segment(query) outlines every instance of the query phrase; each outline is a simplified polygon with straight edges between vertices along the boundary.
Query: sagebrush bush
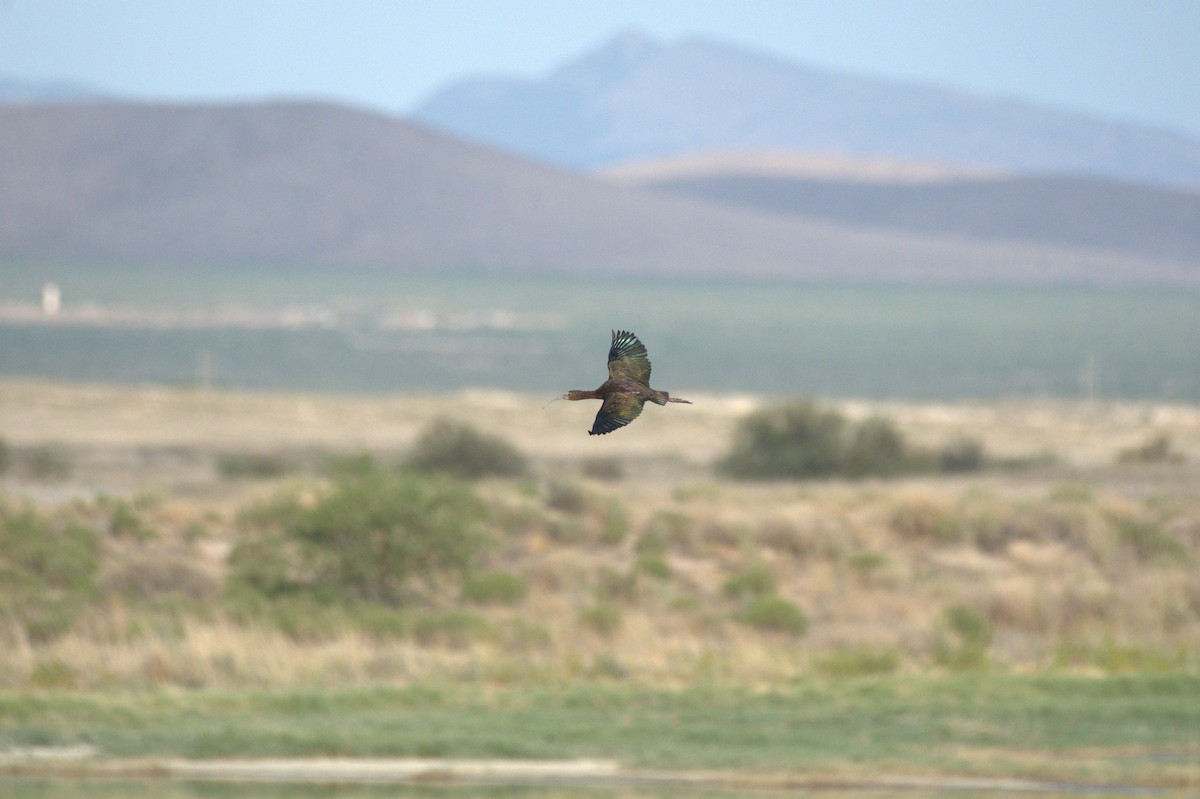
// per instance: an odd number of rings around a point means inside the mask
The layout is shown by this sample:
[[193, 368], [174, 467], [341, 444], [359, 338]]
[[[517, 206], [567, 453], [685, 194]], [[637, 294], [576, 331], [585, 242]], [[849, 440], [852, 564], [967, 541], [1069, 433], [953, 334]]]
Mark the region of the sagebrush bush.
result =
[[309, 507], [286, 501], [258, 519], [265, 526], [237, 547], [231, 555], [231, 581], [266, 595], [303, 591], [335, 601], [370, 601], [398, 607], [410, 601], [419, 587], [429, 585], [446, 574], [461, 574], [487, 543], [477, 528], [483, 512], [479, 502], [465, 485], [446, 479], [378, 469], [360, 476], [346, 477]]
[[835, 411], [824, 409], [809, 400], [778, 405], [757, 411], [742, 420], [736, 431], [731, 451], [719, 464], [721, 470], [731, 476], [741, 478], [808, 478], [833, 476], [843, 465], [845, 448], [844, 433], [846, 424], [843, 416]]
[[751, 566], [729, 576], [722, 585], [722, 592], [725, 597], [736, 600], [770, 595], [775, 592], [777, 582], [774, 573], [764, 566]]
[[983, 463], [982, 446], [976, 442], [964, 440], [937, 455], [911, 448], [900, 431], [891, 420], [876, 415], [853, 425], [838, 411], [821, 407], [808, 399], [768, 407], [747, 416], [737, 427], [730, 452], [718, 462], [718, 469], [729, 476], [742, 479], [821, 478], [840, 476], [852, 478], [883, 477], [941, 469], [948, 472], [978, 469]]
[[580, 624], [602, 635], [607, 636], [615, 634], [623, 624], [623, 615], [619, 606], [606, 602], [597, 602], [597, 603], [581, 609], [578, 616]]
[[799, 637], [807, 631], [809, 623], [806, 615], [795, 603], [778, 596], [769, 595], [757, 597], [751, 601], [738, 617], [742, 622], [759, 630], [784, 634]]
[[1119, 463], [1162, 463], [1179, 462], [1183, 460], [1182, 456], [1174, 450], [1171, 439], [1165, 432], [1152, 436], [1139, 445], [1121, 450], [1116, 458]]
[[935, 660], [939, 665], [956, 670], [978, 669], [987, 665], [987, 652], [992, 640], [992, 627], [983, 615], [971, 607], [961, 604], [954, 604], [944, 609], [938, 619], [937, 637], [935, 644]]
[[461, 591], [462, 600], [476, 604], [487, 605], [511, 605], [519, 603], [526, 597], [527, 585], [522, 579], [507, 572], [495, 571], [472, 576], [464, 580]]
[[95, 532], [75, 522], [61, 522], [45, 517], [26, 504], [12, 505], [0, 498], [0, 619], [9, 619], [18, 624], [29, 639], [35, 642], [53, 640], [68, 630], [96, 590], [96, 578], [99, 562], [99, 540]]
[[898, 475], [913, 468], [914, 462], [903, 436], [890, 420], [875, 416], [867, 419], [857, 425], [852, 434], [842, 462], [842, 472], [850, 477], [880, 476], [884, 477]]
[[470, 479], [492, 476], [512, 477], [526, 474], [528, 470], [527, 460], [512, 444], [500, 437], [480, 431], [468, 424], [442, 419], [434, 422], [422, 433], [408, 459], [408, 464], [417, 470], [447, 473]]

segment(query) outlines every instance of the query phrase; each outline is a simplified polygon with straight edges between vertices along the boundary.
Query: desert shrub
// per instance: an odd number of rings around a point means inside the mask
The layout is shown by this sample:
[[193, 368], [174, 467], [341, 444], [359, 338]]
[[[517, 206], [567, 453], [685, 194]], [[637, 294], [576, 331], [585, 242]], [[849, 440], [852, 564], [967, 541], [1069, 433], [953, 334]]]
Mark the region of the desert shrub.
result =
[[885, 568], [889, 562], [888, 558], [885, 554], [873, 551], [860, 551], [849, 555], [846, 562], [850, 569], [862, 580], [867, 580]]
[[1118, 454], [1117, 459], [1119, 463], [1161, 463], [1178, 462], [1182, 460], [1182, 456], [1174, 451], [1170, 437], [1165, 432], [1150, 437], [1140, 445], [1121, 450]]
[[596, 679], [622, 680], [629, 677], [629, 671], [615, 654], [605, 652], [597, 654], [594, 658], [591, 666], [587, 669], [586, 674], [589, 678]]
[[375, 455], [366, 451], [329, 454], [324, 457], [319, 466], [320, 472], [334, 479], [339, 479], [364, 475], [380, 468]]
[[267, 511], [249, 515], [265, 527], [235, 548], [230, 563], [234, 587], [243, 586], [268, 595], [304, 591], [335, 601], [369, 601], [395, 606], [410, 602], [419, 583], [430, 583], [449, 573], [462, 573], [486, 543], [477, 529], [482, 510], [475, 496], [462, 483], [404, 472], [377, 470], [362, 476], [345, 478], [308, 507], [295, 500], [274, 503]]
[[836, 474], [843, 462], [845, 420], [840, 413], [825, 409], [810, 401], [799, 401], [762, 409], [749, 415], [738, 425], [730, 453], [718, 464], [721, 470], [732, 477], [752, 479], [759, 478], [803, 478], [826, 477]]
[[978, 471], [983, 468], [986, 462], [985, 448], [979, 440], [963, 436], [939, 450], [937, 458], [940, 471], [951, 474], [973, 472]]
[[279, 454], [265, 453], [228, 453], [218, 456], [216, 464], [217, 473], [224, 479], [264, 479], [278, 477], [293, 471], [295, 467]]
[[463, 478], [472, 479], [488, 476], [520, 476], [528, 471], [527, 459], [511, 444], [502, 438], [480, 431], [468, 424], [442, 419], [434, 422], [422, 433], [408, 459], [408, 464], [417, 470], [447, 473]]
[[472, 643], [489, 637], [493, 632], [486, 619], [476, 613], [457, 609], [438, 612], [426, 612], [418, 614], [412, 625], [412, 634], [417, 641], [424, 645], [434, 645], [457, 649], [464, 648]]
[[842, 470], [848, 477], [880, 476], [884, 477], [898, 475], [912, 468], [913, 462], [902, 434], [889, 419], [877, 416], [866, 419], [854, 428], [842, 464]]
[[799, 637], [807, 631], [809, 622], [803, 611], [794, 603], [781, 597], [770, 595], [757, 597], [751, 601], [738, 617], [740, 621], [759, 630]]
[[651, 527], [640, 536], [635, 546], [635, 551], [638, 555], [665, 556], [668, 551], [668, 546], [666, 535], [659, 528]]
[[945, 608], [938, 618], [937, 639], [935, 645], [935, 660], [939, 665], [956, 670], [978, 669], [987, 665], [987, 651], [992, 639], [992, 627], [982, 614], [970, 607], [962, 604], [956, 604]]
[[13, 461], [13, 451], [6, 439], [0, 438], [0, 475], [4, 475], [12, 467]]
[[44, 517], [28, 505], [12, 505], [0, 498], [0, 618], [14, 621], [32, 641], [50, 641], [68, 630], [94, 592], [99, 559], [99, 540], [92, 530], [73, 522], [61, 522]]
[[732, 477], [744, 479], [801, 479], [840, 476], [853, 478], [888, 477], [940, 468], [945, 471], [967, 471], [981, 467], [983, 459], [982, 447], [976, 442], [964, 440], [937, 454], [911, 449], [900, 431], [891, 420], [877, 415], [851, 425], [841, 413], [806, 400], [766, 407], [747, 416], [736, 429], [730, 452], [716, 464], [719, 470]]
[[607, 566], [602, 566], [597, 570], [596, 577], [595, 594], [598, 600], [602, 602], [616, 601], [631, 602], [637, 597], [637, 570], [626, 572], [619, 571]]
[[603, 521], [603, 527], [601, 531], [601, 543], [612, 546], [618, 545], [625, 540], [629, 532], [629, 518], [621, 501], [614, 499], [608, 503]]
[[189, 601], [204, 602], [214, 597], [217, 589], [217, 580], [196, 563], [195, 553], [184, 547], [169, 545], [158, 542], [151, 542], [126, 553], [106, 570], [100, 581], [101, 594], [114, 596], [131, 603], [152, 603], [173, 598]]
[[1100, 643], [1075, 639], [1069, 639], [1059, 643], [1054, 652], [1054, 666], [1060, 668], [1098, 668], [1109, 673], [1175, 672], [1185, 668], [1188, 660], [1186, 652], [1182, 647], [1162, 648], [1136, 644], [1121, 644], [1108, 640]]
[[607, 636], [615, 634], [620, 628], [623, 622], [623, 615], [619, 606], [606, 602], [598, 602], [580, 610], [578, 617], [581, 625], [602, 635]]
[[546, 487], [545, 503], [547, 508], [569, 514], [580, 514], [587, 508], [587, 495], [581, 486], [576, 483], [559, 480], [553, 480]]
[[837, 650], [819, 659], [815, 665], [816, 671], [825, 676], [843, 678], [874, 676], [894, 673], [900, 666], [900, 657], [894, 648], [874, 649], [863, 646], [852, 649]]
[[668, 580], [672, 576], [672, 571], [668, 562], [662, 555], [646, 553], [638, 556], [635, 561], [634, 568], [636, 573], [645, 575], [660, 580]]
[[938, 543], [947, 543], [959, 540], [962, 536], [961, 526], [952, 509], [931, 497], [913, 496], [899, 502], [892, 510], [889, 521], [892, 528], [905, 539], [926, 540]]
[[469, 577], [463, 583], [461, 591], [462, 600], [476, 604], [487, 605], [513, 605], [523, 601], [527, 592], [527, 585], [523, 580], [507, 572], [495, 571]]
[[127, 538], [137, 541], [148, 541], [157, 537], [156, 531], [148, 525], [134, 507], [124, 500], [114, 500], [109, 519], [108, 530], [111, 535], [120, 538]]
[[60, 447], [48, 445], [41, 445], [27, 449], [23, 455], [23, 465], [26, 472], [31, 478], [41, 480], [59, 480], [67, 478], [71, 474], [72, 464], [66, 452]]
[[624, 466], [623, 461], [617, 458], [605, 457], [594, 457], [583, 460], [582, 469], [584, 475], [595, 479], [609, 481], [618, 481], [624, 477]]
[[1119, 544], [1131, 551], [1139, 561], [1146, 562], [1156, 560], [1164, 562], [1181, 562], [1186, 560], [1188, 555], [1187, 549], [1181, 541], [1174, 537], [1155, 520], [1129, 513], [1113, 512], [1108, 515], [1108, 521]]
[[786, 518], [772, 517], [765, 520], [760, 524], [757, 534], [757, 541], [764, 547], [798, 558], [810, 554], [813, 548], [812, 543], [805, 531]]
[[729, 576], [722, 585], [722, 594], [729, 599], [739, 600], [770, 595], [776, 591], [776, 578], [772, 571], [764, 566], [751, 566]]

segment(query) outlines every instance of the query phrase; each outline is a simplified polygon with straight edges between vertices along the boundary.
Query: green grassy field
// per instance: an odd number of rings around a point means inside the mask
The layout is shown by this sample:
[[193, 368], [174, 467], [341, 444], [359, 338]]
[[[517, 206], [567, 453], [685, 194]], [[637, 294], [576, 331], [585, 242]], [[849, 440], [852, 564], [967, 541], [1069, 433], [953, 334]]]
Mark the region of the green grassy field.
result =
[[0, 281], [0, 301], [35, 301], [43, 281], [56, 280], [62, 286], [65, 306], [86, 301], [135, 307], [202, 308], [234, 303], [257, 307], [319, 303], [366, 320], [392, 309], [487, 310], [560, 313], [564, 325], [555, 331], [435, 331], [411, 333], [377, 331], [368, 323], [336, 331], [140, 330], [5, 325], [1, 327], [0, 374], [128, 382], [194, 383], [203, 358], [208, 358], [216, 385], [241, 388], [334, 391], [444, 390], [480, 386], [552, 392], [600, 381], [610, 327], [631, 328], [646, 341], [656, 365], [655, 378], [671, 390], [932, 399], [1086, 395], [1085, 369], [1091, 369], [1096, 390], [1107, 398], [1189, 401], [1200, 399], [1200, 296], [1195, 291], [870, 287], [683, 281], [609, 282], [565, 279], [409, 277], [370, 272], [330, 273], [221, 268], [187, 271], [126, 267], [7, 265]]
[[8, 694], [0, 696], [0, 735], [15, 745], [94, 744], [105, 757], [241, 758], [291, 756], [530, 758], [607, 758], [633, 769], [708, 770], [839, 778], [913, 775], [1008, 776], [1098, 784], [1183, 787], [1200, 780], [1200, 679], [1194, 676], [1135, 676], [1101, 679], [1061, 676], [903, 677], [828, 682], [805, 681], [763, 692], [704, 686], [675, 691], [599, 685], [517, 690], [484, 690], [461, 685], [340, 691], [168, 692], [145, 694]]

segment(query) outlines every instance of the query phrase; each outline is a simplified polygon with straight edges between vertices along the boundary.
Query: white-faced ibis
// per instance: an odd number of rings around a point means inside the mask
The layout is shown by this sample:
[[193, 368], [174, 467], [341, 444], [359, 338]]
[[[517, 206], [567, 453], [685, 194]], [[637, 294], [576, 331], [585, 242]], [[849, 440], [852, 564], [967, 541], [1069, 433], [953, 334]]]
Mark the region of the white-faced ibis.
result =
[[630, 423], [641, 413], [644, 403], [648, 400], [657, 404], [678, 403], [693, 404], [688, 400], [670, 397], [668, 392], [652, 389], [649, 384], [651, 367], [646, 348], [632, 332], [614, 330], [608, 357], [608, 379], [596, 390], [571, 390], [557, 399], [575, 400], [600, 399], [603, 403], [588, 434], [593, 435], [606, 434]]

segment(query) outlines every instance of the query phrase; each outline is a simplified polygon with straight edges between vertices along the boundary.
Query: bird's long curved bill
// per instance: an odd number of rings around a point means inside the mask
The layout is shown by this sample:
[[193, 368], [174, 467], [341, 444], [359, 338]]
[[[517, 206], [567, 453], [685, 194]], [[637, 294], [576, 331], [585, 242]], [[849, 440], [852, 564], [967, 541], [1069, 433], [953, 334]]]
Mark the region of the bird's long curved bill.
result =
[[553, 398], [547, 401], [542, 407], [543, 410], [550, 404], [555, 401], [562, 400], [566, 398], [560, 395]]

